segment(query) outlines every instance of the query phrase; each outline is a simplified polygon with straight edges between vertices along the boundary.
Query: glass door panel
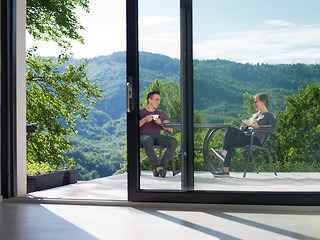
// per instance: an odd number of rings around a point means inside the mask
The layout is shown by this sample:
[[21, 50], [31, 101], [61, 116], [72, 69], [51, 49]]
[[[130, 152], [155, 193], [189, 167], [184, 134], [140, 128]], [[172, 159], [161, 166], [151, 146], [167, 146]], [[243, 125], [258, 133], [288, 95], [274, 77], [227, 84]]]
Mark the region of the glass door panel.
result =
[[[180, 123], [180, 24], [180, 1], [164, 0], [166, 1], [146, 0], [141, 0], [138, 2], [139, 10], [138, 16], [139, 40], [139, 81], [140, 109], [147, 107], [147, 96], [150, 91], [159, 91], [159, 93], [151, 96], [152, 99], [159, 97], [160, 104], [154, 101], [150, 106], [152, 110], [161, 110], [165, 111], [171, 123]], [[167, 158], [166, 145], [162, 148], [156, 147], [151, 151], [151, 155], [147, 156], [145, 148], [141, 145], [140, 152], [140, 189], [147, 189], [174, 190], [181, 190], [181, 174], [179, 174], [180, 164], [180, 132], [176, 130], [172, 133], [167, 133], [161, 130], [161, 135], [170, 135], [178, 141], [177, 148], [173, 156], [173, 161], [174, 165], [172, 165], [172, 157], [167, 164], [161, 160]], [[165, 178], [160, 176], [156, 177], [153, 175], [159, 175], [158, 171], [154, 173], [155, 166], [152, 166], [151, 161], [155, 162], [159, 162], [159, 166], [163, 165], [167, 171]], [[146, 116], [150, 114], [154, 116], [152, 120], [145, 124], [158, 125], [161, 123], [156, 121], [156, 114], [163, 122], [165, 118], [162, 114], [150, 112]], [[153, 140], [161, 145], [165, 144], [153, 138]], [[163, 177], [165, 171], [161, 171]], [[145, 130], [150, 132], [150, 129]]]
[[[248, 0], [240, 1], [228, 0], [224, 1], [198, 0], [193, 2], [193, 24], [194, 118], [200, 125], [195, 128], [195, 163], [194, 168], [195, 190], [256, 191], [319, 191], [320, 131], [320, 102], [319, 97], [320, 85], [320, 18], [317, 10], [320, 6], [320, 1], [277, 1], [273, 0], [265, 2]], [[251, 130], [259, 127], [248, 122], [244, 127], [248, 127], [246, 140], [236, 141], [240, 134], [228, 131], [229, 138], [224, 140], [229, 125], [224, 126], [220, 124], [231, 124], [235, 129], [240, 129], [243, 120], [248, 120], [260, 110], [257, 120], [260, 130]], [[252, 131], [257, 135], [259, 149], [254, 149], [247, 165], [249, 149], [234, 147], [249, 144]], [[277, 117], [277, 130], [270, 128], [271, 120], [264, 122], [261, 118], [267, 119], [265, 98], [257, 93], [265, 93], [268, 98], [268, 111]], [[264, 146], [263, 143], [266, 133], [261, 133], [262, 129], [271, 131]], [[227, 150], [228, 155], [219, 159], [219, 150]], [[221, 172], [229, 170], [229, 175]]]

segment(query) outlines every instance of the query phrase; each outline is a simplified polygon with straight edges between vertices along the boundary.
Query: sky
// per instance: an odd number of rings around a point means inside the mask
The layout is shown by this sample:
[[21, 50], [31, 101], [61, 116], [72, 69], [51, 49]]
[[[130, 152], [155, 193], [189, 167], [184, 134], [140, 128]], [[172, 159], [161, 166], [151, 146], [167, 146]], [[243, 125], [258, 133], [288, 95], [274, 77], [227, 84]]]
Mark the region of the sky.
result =
[[[195, 59], [224, 59], [244, 63], [267, 63], [271, 64], [286, 63], [305, 63], [309, 64], [320, 63], [320, 17], [318, 13], [320, 8], [320, 0], [193, 0], [193, 54]], [[86, 29], [81, 33], [85, 40], [85, 45], [73, 41], [74, 58], [92, 58], [98, 56], [126, 50], [126, 0], [90, 0], [91, 13], [87, 14], [83, 10], [76, 11], [79, 19]], [[163, 54], [173, 58], [180, 58], [180, 19], [179, 0], [139, 0], [139, 50], [144, 51]], [[46, 44], [37, 42], [39, 53], [44, 56], [56, 56], [59, 52], [58, 48], [52, 43]], [[30, 37], [27, 37], [27, 48], [35, 44]]]

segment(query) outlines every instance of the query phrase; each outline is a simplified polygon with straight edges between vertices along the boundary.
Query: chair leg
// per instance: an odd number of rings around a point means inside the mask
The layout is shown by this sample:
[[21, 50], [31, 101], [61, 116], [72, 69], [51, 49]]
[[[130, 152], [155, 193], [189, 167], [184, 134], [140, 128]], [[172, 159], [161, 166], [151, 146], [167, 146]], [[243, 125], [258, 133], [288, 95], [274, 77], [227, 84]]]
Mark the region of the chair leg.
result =
[[269, 161], [273, 169], [275, 176], [277, 176], [277, 175], [273, 162], [271, 158], [270, 153], [268, 149], [266, 149], [268, 155]]
[[172, 170], [173, 176], [174, 176], [180, 173], [182, 171], [180, 170], [176, 170], [175, 167], [174, 155], [171, 160], [172, 162]]
[[173, 156], [171, 160], [172, 164], [172, 171], [174, 172], [175, 171], [175, 167], [174, 158]]
[[259, 174], [256, 164], [254, 157], [252, 152], [251, 151], [251, 155], [253, 163], [254, 166], [257, 174]]
[[175, 176], [180, 173], [181, 173], [181, 169], [177, 170], [175, 168], [175, 164], [174, 157], [173, 155], [171, 160], [172, 162], [172, 168], [173, 176]]
[[244, 171], [243, 178], [247, 177], [246, 176], [246, 174], [248, 167], [249, 163], [251, 154], [251, 147], [249, 150], [247, 159], [246, 164]]

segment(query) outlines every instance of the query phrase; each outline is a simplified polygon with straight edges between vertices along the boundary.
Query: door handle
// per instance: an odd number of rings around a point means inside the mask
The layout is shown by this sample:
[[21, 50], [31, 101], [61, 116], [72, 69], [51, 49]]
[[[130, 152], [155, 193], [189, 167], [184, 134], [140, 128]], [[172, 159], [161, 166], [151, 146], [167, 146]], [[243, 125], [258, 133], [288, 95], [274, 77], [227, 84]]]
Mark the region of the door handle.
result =
[[132, 95], [132, 88], [133, 78], [132, 76], [128, 76], [128, 80], [126, 85], [127, 91], [127, 112], [130, 113], [131, 111]]

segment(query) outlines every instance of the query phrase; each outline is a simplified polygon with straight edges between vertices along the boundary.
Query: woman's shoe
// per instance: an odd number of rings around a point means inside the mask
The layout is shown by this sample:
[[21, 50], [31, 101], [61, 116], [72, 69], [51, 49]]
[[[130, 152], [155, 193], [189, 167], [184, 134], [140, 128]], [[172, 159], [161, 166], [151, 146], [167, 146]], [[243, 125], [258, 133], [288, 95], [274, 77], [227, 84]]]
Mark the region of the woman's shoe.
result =
[[220, 171], [222, 172], [218, 172], [214, 173], [214, 176], [219, 178], [220, 177], [229, 177], [229, 175], [230, 177], [229, 172]]
[[223, 155], [220, 150], [216, 150], [212, 148], [209, 149], [210, 151], [213, 155], [215, 157], [222, 162], [226, 161], [225, 160], [225, 157]]

